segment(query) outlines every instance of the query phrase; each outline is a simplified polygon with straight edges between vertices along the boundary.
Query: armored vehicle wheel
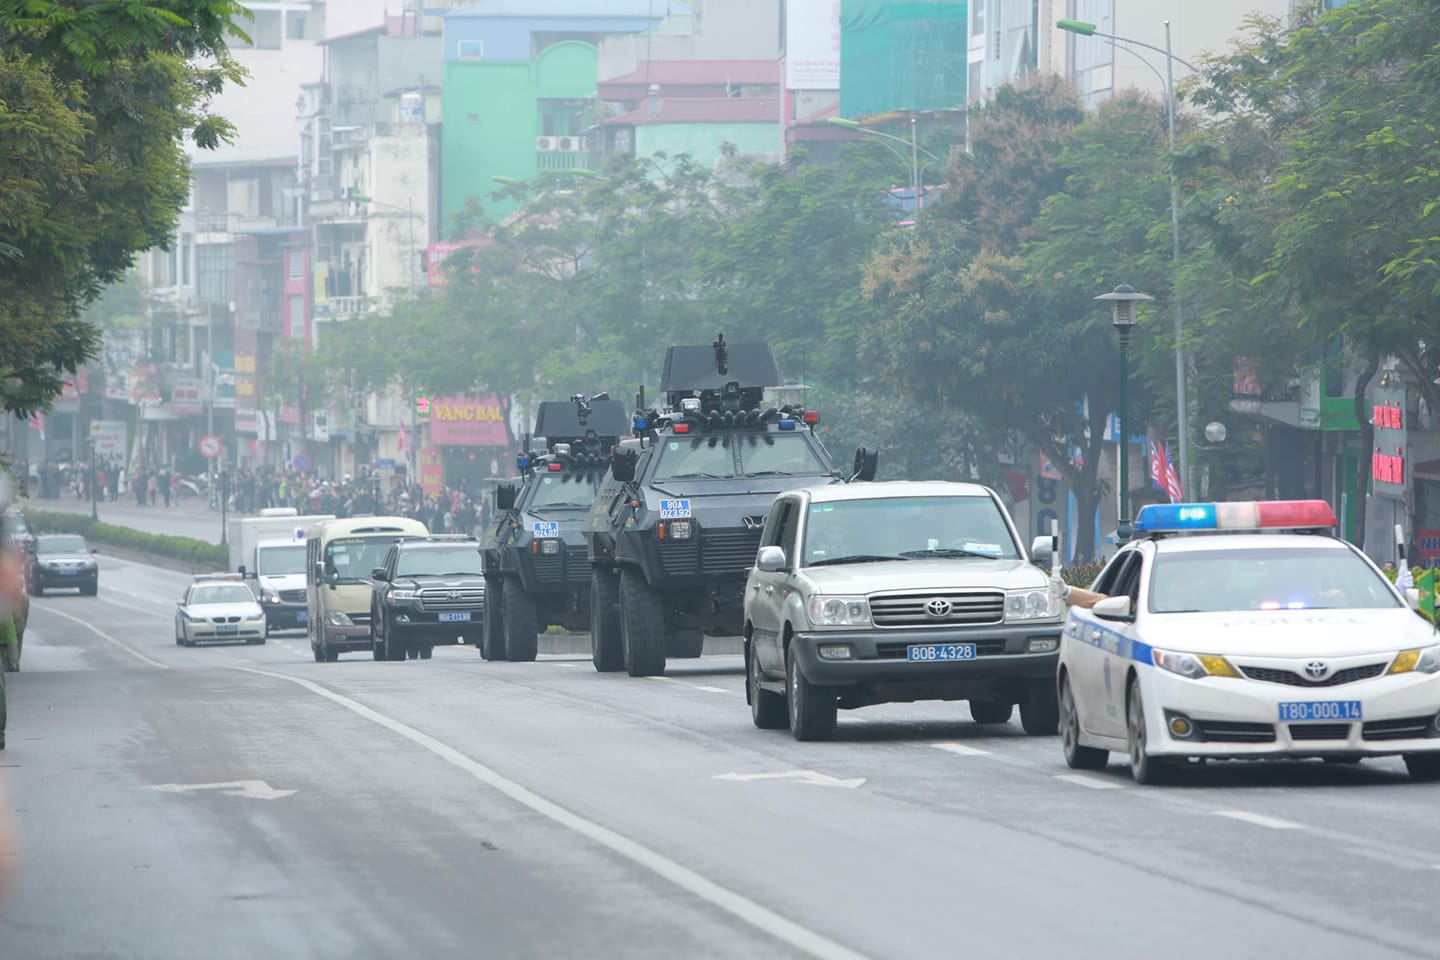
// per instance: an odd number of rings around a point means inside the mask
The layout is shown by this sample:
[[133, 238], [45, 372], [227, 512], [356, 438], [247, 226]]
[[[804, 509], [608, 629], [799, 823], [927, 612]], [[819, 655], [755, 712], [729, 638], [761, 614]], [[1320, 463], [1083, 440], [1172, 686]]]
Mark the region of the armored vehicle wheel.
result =
[[667, 642], [667, 652], [669, 656], [680, 658], [698, 658], [703, 654], [704, 636], [700, 630], [691, 628], [677, 628], [670, 632]]
[[538, 633], [535, 601], [524, 590], [517, 578], [506, 578], [503, 585], [504, 605], [504, 630], [506, 659], [513, 661], [534, 661], [538, 651]]
[[498, 578], [486, 578], [485, 605], [483, 609], [482, 626], [482, 635], [480, 649], [483, 658], [492, 661], [502, 661], [506, 659], [504, 630], [503, 593], [502, 581]]
[[612, 570], [592, 570], [591, 587], [591, 624], [592, 660], [597, 672], [611, 672], [620, 670], [625, 666], [619, 607], [619, 579]]
[[665, 629], [663, 607], [658, 596], [645, 581], [642, 572], [632, 569], [624, 569], [620, 575], [620, 615], [625, 667], [629, 675], [637, 677], [663, 674], [665, 667]]

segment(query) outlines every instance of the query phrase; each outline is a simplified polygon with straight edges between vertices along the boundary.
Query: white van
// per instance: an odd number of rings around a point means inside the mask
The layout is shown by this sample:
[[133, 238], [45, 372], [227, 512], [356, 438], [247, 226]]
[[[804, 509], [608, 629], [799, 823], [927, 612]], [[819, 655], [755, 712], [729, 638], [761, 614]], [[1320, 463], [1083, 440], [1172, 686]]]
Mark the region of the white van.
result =
[[428, 530], [420, 521], [408, 518], [368, 516], [327, 521], [313, 527], [306, 539], [307, 628], [314, 658], [318, 662], [334, 662], [343, 651], [372, 650], [370, 615], [372, 593], [371, 570], [382, 565], [390, 545], [402, 537], [428, 536]]

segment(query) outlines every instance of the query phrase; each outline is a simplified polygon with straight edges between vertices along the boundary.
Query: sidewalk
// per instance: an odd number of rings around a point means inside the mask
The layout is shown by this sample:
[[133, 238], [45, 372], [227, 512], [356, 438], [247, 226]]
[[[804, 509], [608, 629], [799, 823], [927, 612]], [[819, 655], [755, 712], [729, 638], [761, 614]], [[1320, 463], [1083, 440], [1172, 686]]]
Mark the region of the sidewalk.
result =
[[[221, 513], [210, 511], [204, 499], [194, 498], [176, 503], [172, 506], [138, 507], [133, 498], [112, 503], [101, 502], [96, 505], [99, 521], [152, 533], [188, 537], [216, 544], [221, 541]], [[87, 516], [91, 513], [91, 502], [77, 500], [72, 497], [62, 497], [55, 499], [26, 498], [16, 502], [22, 509], [83, 514]]]

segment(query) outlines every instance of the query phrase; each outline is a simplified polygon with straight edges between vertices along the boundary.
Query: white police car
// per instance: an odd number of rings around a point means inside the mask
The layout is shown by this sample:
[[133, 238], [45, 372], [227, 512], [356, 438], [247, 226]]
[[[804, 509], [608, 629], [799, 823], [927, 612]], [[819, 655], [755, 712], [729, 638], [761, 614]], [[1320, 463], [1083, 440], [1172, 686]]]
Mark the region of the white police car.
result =
[[193, 646], [200, 642], [222, 641], [264, 644], [267, 634], [265, 613], [239, 574], [220, 573], [195, 576], [185, 595], [177, 604], [175, 620], [175, 640], [177, 645]]
[[1362, 552], [1328, 533], [1337, 520], [1323, 500], [1152, 505], [1141, 508], [1135, 523], [1136, 538], [1105, 567], [1093, 588], [1107, 597], [1089, 609], [1071, 608], [1065, 628], [1057, 677], [1064, 756], [1073, 769], [1103, 768], [1111, 750], [1128, 752], [1137, 783], [1163, 782], [1187, 758], [1319, 757], [1338, 760], [1400, 754], [1414, 779], [1440, 779], [1440, 637]]

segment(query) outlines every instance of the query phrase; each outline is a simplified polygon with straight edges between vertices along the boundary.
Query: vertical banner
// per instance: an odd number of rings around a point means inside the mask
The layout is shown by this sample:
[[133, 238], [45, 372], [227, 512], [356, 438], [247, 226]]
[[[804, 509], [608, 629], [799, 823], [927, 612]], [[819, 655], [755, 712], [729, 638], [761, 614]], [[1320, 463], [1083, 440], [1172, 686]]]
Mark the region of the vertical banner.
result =
[[785, 84], [787, 90], [840, 90], [840, 0], [786, 0]]
[[419, 448], [419, 479], [423, 494], [427, 495], [438, 494], [443, 491], [444, 483], [443, 460], [442, 451], [439, 446], [427, 446]]

